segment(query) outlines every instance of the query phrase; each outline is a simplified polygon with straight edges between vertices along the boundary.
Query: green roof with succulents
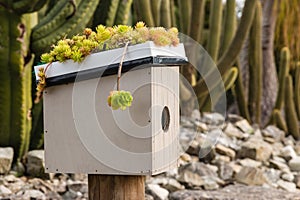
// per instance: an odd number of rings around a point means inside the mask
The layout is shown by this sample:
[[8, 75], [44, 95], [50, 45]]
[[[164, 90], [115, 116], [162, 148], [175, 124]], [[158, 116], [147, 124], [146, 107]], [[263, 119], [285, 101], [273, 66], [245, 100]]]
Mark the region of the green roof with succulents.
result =
[[63, 62], [69, 59], [71, 59], [76, 62], [82, 62], [86, 56], [92, 53], [123, 47], [128, 41], [130, 46], [131, 45], [143, 43], [147, 41], [153, 41], [156, 45], [160, 46], [164, 46], [171, 45], [175, 46], [179, 44], [178, 32], [177, 28], [166, 29], [162, 27], [146, 27], [144, 22], [138, 22], [134, 28], [130, 26], [124, 25], [119, 25], [111, 27], [106, 27], [102, 25], [98, 25], [95, 32], [91, 28], [86, 28], [81, 35], [76, 35], [71, 38], [65, 38], [58, 41], [57, 44], [52, 46], [52, 50], [50, 52], [42, 54], [41, 59], [42, 63], [50, 63], [56, 61]]

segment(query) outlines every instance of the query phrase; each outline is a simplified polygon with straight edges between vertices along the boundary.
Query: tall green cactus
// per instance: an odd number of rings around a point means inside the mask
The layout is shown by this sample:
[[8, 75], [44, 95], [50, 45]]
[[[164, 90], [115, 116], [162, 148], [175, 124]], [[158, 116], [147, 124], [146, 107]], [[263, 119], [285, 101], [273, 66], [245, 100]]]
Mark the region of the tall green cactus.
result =
[[293, 81], [291, 75], [287, 75], [285, 82], [286, 81], [285, 100], [285, 113], [288, 131], [295, 139], [300, 139], [299, 124], [296, 111], [294, 100], [293, 87]]
[[255, 123], [260, 124], [261, 116], [261, 103], [263, 78], [262, 75], [263, 68], [262, 51], [262, 12], [261, 3], [258, 1], [256, 5], [256, 10], [255, 15], [252, 26], [250, 30], [249, 43], [249, 82], [252, 84], [249, 84], [249, 101], [248, 103], [250, 115], [252, 115], [254, 119], [253, 120]]
[[33, 0], [33, 1], [24, 0], [18, 1], [10, 1], [6, 4], [2, 3], [0, 7], [0, 46], [3, 48], [0, 48], [0, 83], [1, 81], [0, 94], [0, 146], [12, 146], [15, 151], [15, 157], [20, 159], [27, 151], [29, 147], [31, 124], [31, 109], [32, 105], [31, 96], [31, 68], [34, 56], [29, 53], [30, 36], [32, 23], [35, 15], [25, 13], [34, 12], [41, 8], [46, 1]]
[[295, 87], [294, 91], [295, 97], [295, 104], [298, 116], [299, 121], [300, 119], [300, 62], [298, 62], [296, 66], [295, 73]]
[[210, 11], [211, 9], [209, 23], [210, 32], [208, 40], [207, 49], [207, 51], [211, 57], [214, 61], [217, 61], [219, 52], [220, 44], [221, 29], [222, 23], [222, 15], [223, 11], [222, 0], [211, 0], [211, 6]]
[[288, 76], [290, 68], [290, 53], [288, 48], [286, 47], [281, 50], [279, 72], [278, 79], [279, 77], [279, 88], [276, 101], [275, 108], [276, 109], [280, 110], [282, 107], [284, 100], [284, 91], [286, 90], [285, 87], [286, 77]]

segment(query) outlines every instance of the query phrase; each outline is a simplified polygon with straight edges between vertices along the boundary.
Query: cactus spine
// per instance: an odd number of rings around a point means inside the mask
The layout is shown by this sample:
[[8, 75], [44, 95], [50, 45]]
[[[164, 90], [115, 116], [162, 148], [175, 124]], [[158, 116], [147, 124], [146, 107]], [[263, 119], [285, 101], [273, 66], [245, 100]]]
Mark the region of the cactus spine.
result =
[[300, 139], [299, 127], [297, 115], [294, 102], [293, 93], [293, 83], [291, 75], [289, 75], [286, 77], [286, 81], [285, 100], [285, 112], [287, 125], [288, 131], [296, 140]]
[[253, 22], [253, 24], [250, 30], [249, 56], [249, 82], [252, 84], [249, 84], [249, 102], [248, 104], [250, 113], [254, 118], [254, 123], [260, 124], [261, 112], [261, 107], [262, 85], [262, 72], [263, 68], [262, 53], [262, 10], [261, 5], [259, 1], [257, 1], [256, 8], [255, 16]]

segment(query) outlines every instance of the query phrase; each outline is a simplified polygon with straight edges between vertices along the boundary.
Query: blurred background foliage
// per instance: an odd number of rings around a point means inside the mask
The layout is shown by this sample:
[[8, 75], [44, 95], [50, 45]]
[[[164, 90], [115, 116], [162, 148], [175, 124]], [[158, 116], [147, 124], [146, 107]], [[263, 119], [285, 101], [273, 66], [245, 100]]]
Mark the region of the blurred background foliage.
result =
[[[247, 0], [243, 1], [233, 0], [0, 0], [0, 130], [0, 146], [13, 146], [15, 150], [15, 161], [21, 161], [23, 155], [30, 149], [43, 148], [43, 115], [41, 102], [34, 102], [35, 96], [35, 80], [33, 74], [33, 66], [38, 64], [41, 54], [50, 50], [51, 45], [60, 39], [81, 33], [85, 27], [95, 28], [99, 24], [110, 26], [121, 24], [133, 25], [138, 21], [143, 21], [149, 26], [178, 27], [179, 31], [189, 36], [203, 46], [216, 64], [219, 71], [222, 76], [223, 82], [217, 82], [210, 93], [217, 94], [218, 84], [224, 84], [227, 94], [227, 100], [228, 112], [240, 114], [250, 122], [255, 123], [262, 127], [268, 124], [274, 124], [296, 138], [300, 138], [299, 128], [300, 110], [300, 13], [300, 0]], [[211, 98], [221, 98], [217, 95], [210, 96], [204, 80], [212, 77], [212, 69], [200, 75], [191, 64], [181, 67], [181, 72], [187, 81], [180, 83], [182, 114], [188, 116], [195, 107], [199, 107], [200, 111], [214, 111], [216, 99], [211, 102]], [[189, 53], [193, 54], [193, 48], [186, 43], [186, 49]], [[197, 99], [193, 98], [192, 92], [196, 93]]]

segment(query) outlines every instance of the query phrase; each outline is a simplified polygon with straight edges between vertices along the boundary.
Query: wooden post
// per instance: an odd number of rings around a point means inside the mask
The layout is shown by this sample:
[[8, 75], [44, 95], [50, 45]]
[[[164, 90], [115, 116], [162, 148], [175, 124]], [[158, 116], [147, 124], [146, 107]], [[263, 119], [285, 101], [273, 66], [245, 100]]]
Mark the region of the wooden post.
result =
[[88, 178], [89, 200], [144, 200], [145, 196], [145, 176], [137, 176], [115, 175], [106, 175], [92, 174], [88, 174]]

